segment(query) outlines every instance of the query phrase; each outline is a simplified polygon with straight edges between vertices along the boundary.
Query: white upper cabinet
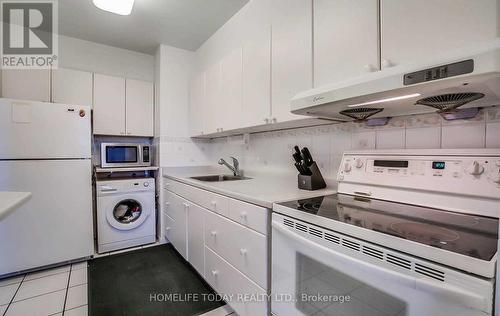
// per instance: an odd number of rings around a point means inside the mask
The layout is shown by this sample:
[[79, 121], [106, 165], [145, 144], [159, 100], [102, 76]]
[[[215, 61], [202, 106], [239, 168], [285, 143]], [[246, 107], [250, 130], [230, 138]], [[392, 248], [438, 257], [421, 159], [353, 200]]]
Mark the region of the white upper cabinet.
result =
[[89, 72], [69, 69], [59, 68], [52, 71], [52, 101], [56, 103], [64, 103], [71, 104], [92, 106], [93, 78], [93, 74]]
[[126, 79], [126, 135], [152, 137], [154, 134], [153, 125], [154, 118], [153, 83], [139, 80]]
[[126, 135], [125, 120], [125, 78], [111, 76], [99, 74], [94, 74], [94, 93], [93, 130], [94, 134], [107, 135]]
[[498, 20], [499, 0], [417, 0], [381, 0], [381, 44], [382, 68], [425, 60], [447, 52], [446, 51], [474, 46], [476, 42], [496, 38], [499, 34]]
[[242, 100], [241, 127], [247, 127], [265, 124], [269, 122], [271, 113], [271, 84], [270, 80], [271, 66], [271, 29], [269, 25], [261, 29], [257, 29], [254, 35], [246, 40], [242, 48]]
[[235, 129], [241, 127], [242, 115], [242, 57], [241, 48], [237, 48], [224, 57], [221, 62], [220, 75], [221, 73], [219, 101], [216, 108], [220, 131]]
[[221, 73], [221, 63], [216, 63], [209, 67], [206, 72], [206, 79], [205, 83], [206, 91], [206, 99], [204, 103], [206, 105], [205, 118], [205, 124], [204, 128], [206, 134], [209, 134], [219, 132], [221, 127], [220, 121], [220, 117], [218, 111], [222, 108], [220, 102]]
[[199, 136], [204, 134], [205, 108], [204, 103], [206, 99], [205, 96], [205, 73], [201, 72], [195, 76], [191, 81], [190, 86], [190, 99], [189, 112], [190, 136]]
[[50, 70], [20, 70], [4, 69], [2, 72], [2, 97], [7, 98], [48, 102], [50, 101]]
[[378, 0], [314, 0], [314, 86], [318, 87], [326, 84], [343, 81], [350, 78], [362, 75], [368, 72], [379, 70], [378, 44], [379, 40], [378, 29]]
[[272, 59], [271, 84], [272, 116], [273, 122], [282, 122], [306, 117], [292, 114], [290, 111], [290, 100], [299, 92], [312, 88], [312, 84], [313, 80], [312, 75], [313, 71], [312, 58], [312, 0], [271, 0], [272, 24]]
[[135, 136], [152, 137], [154, 133], [154, 100], [153, 84], [149, 82], [99, 74], [94, 74], [94, 95], [93, 130], [94, 134], [103, 135], [112, 135]]

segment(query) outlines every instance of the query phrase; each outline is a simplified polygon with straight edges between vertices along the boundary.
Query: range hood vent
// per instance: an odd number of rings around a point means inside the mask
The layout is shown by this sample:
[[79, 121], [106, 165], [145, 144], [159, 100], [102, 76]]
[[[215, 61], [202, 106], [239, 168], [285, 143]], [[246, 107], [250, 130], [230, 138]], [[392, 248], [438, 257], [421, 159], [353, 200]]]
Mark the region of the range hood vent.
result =
[[351, 108], [353, 109], [349, 109], [341, 111], [340, 110], [340, 114], [354, 119], [358, 121], [363, 121], [372, 116], [378, 113], [383, 111], [383, 109], [381, 108]]
[[500, 38], [494, 40], [478, 44], [473, 47], [454, 52], [447, 52], [446, 56], [436, 57], [428, 61], [417, 64], [402, 64], [341, 82], [333, 83], [302, 92], [291, 99], [291, 112], [295, 114], [340, 121], [354, 121], [421, 114], [438, 112], [442, 115], [446, 113], [459, 113], [468, 117], [474, 112], [468, 108], [482, 108], [500, 104]]
[[440, 112], [447, 112], [455, 110], [455, 109], [468, 103], [482, 98], [485, 96], [483, 93], [471, 92], [466, 93], [452, 93], [433, 96], [424, 98], [417, 101], [416, 104], [428, 106], [436, 109]]

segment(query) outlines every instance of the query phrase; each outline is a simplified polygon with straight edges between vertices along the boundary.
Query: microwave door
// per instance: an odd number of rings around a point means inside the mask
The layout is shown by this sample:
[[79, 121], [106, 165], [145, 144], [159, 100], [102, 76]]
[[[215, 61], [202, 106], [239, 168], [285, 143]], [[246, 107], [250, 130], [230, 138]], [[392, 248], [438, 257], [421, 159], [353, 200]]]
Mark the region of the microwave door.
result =
[[375, 263], [378, 259], [360, 259], [353, 256], [347, 247], [344, 251], [341, 246], [311, 235], [306, 228], [303, 233], [272, 219], [272, 313], [277, 316], [332, 315], [417, 316], [423, 315], [464, 316], [490, 315], [491, 309], [488, 305], [487, 298], [470, 291], [467, 287], [461, 288], [438, 281], [418, 279], [400, 269], [390, 268], [387, 264]]

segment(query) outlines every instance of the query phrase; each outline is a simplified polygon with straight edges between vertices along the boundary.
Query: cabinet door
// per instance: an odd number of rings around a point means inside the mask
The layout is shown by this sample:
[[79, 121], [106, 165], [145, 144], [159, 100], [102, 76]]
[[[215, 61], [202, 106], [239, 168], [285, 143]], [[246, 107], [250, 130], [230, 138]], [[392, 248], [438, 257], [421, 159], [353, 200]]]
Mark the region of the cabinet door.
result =
[[272, 113], [273, 121], [281, 122], [307, 117], [292, 114], [290, 111], [290, 101], [293, 96], [302, 91], [312, 88], [312, 0], [272, 0], [272, 68], [271, 77]]
[[166, 235], [169, 240], [178, 252], [188, 261], [187, 250], [187, 214], [186, 210], [189, 205], [187, 201], [176, 195], [166, 190], [165, 197], [165, 213], [173, 220], [165, 225], [170, 228]]
[[499, 35], [498, 19], [499, 7], [499, 0], [442, 0], [438, 1], [432, 0], [381, 0], [381, 41], [382, 67], [389, 67], [395, 65], [417, 62], [436, 57], [449, 51], [473, 46], [477, 42], [492, 39]]
[[89, 72], [69, 69], [59, 68], [52, 71], [52, 101], [56, 103], [63, 103], [92, 106], [93, 73]]
[[188, 247], [187, 245], [188, 253], [188, 260], [193, 267], [202, 275], [204, 275], [204, 243], [204, 215], [206, 211], [202, 208], [192, 203], [188, 203], [187, 211], [187, 215]]
[[378, 41], [378, 0], [314, 0], [314, 83], [316, 87], [331, 83], [342, 81], [372, 71], [379, 70]]
[[153, 121], [154, 121], [153, 114], [154, 110], [153, 97], [153, 83], [144, 81], [130, 79], [126, 79], [126, 134], [129, 136], [141, 136], [150, 137], [154, 136]]
[[94, 134], [109, 135], [125, 135], [125, 79], [123, 78], [98, 74], [94, 74], [94, 93], [93, 126], [93, 130]]
[[271, 114], [271, 84], [270, 80], [271, 66], [271, 28], [268, 26], [256, 31], [255, 35], [247, 39], [243, 45], [242, 52], [242, 119], [241, 126], [246, 127], [260, 125], [264, 124], [268, 122]]
[[4, 98], [8, 98], [24, 100], [29, 100], [46, 102], [50, 102], [50, 70], [40, 70], [36, 69], [28, 70], [22, 70], [4, 69], [2, 72], [2, 95]]
[[223, 59], [221, 63], [220, 101], [217, 108], [217, 117], [219, 122], [218, 126], [224, 130], [231, 130], [241, 127], [242, 115], [242, 104], [241, 100], [242, 82], [242, 59], [241, 48], [238, 48], [226, 55]]
[[210, 134], [216, 132], [221, 128], [220, 119], [218, 115], [218, 110], [220, 107], [221, 67], [221, 63], [216, 63], [207, 69], [206, 74], [206, 109], [204, 113], [205, 117], [205, 124], [206, 134]]
[[205, 114], [204, 116], [205, 107], [204, 105], [206, 101], [205, 94], [205, 73], [201, 72], [194, 77], [191, 82], [190, 93], [190, 109], [189, 107], [190, 118], [189, 122], [190, 126], [190, 136], [198, 136], [203, 135], [205, 131], [204, 128]]

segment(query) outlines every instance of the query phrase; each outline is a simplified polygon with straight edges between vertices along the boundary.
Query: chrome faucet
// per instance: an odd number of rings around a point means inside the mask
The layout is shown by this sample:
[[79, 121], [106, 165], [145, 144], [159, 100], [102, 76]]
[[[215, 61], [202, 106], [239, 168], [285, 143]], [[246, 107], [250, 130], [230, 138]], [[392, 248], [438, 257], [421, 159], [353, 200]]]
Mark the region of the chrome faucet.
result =
[[239, 169], [239, 161], [234, 157], [230, 157], [233, 161], [234, 168], [233, 166], [232, 166], [228, 163], [222, 158], [218, 161], [219, 166], [220, 165], [224, 165], [228, 168], [233, 172], [234, 176], [242, 176], [242, 170]]

